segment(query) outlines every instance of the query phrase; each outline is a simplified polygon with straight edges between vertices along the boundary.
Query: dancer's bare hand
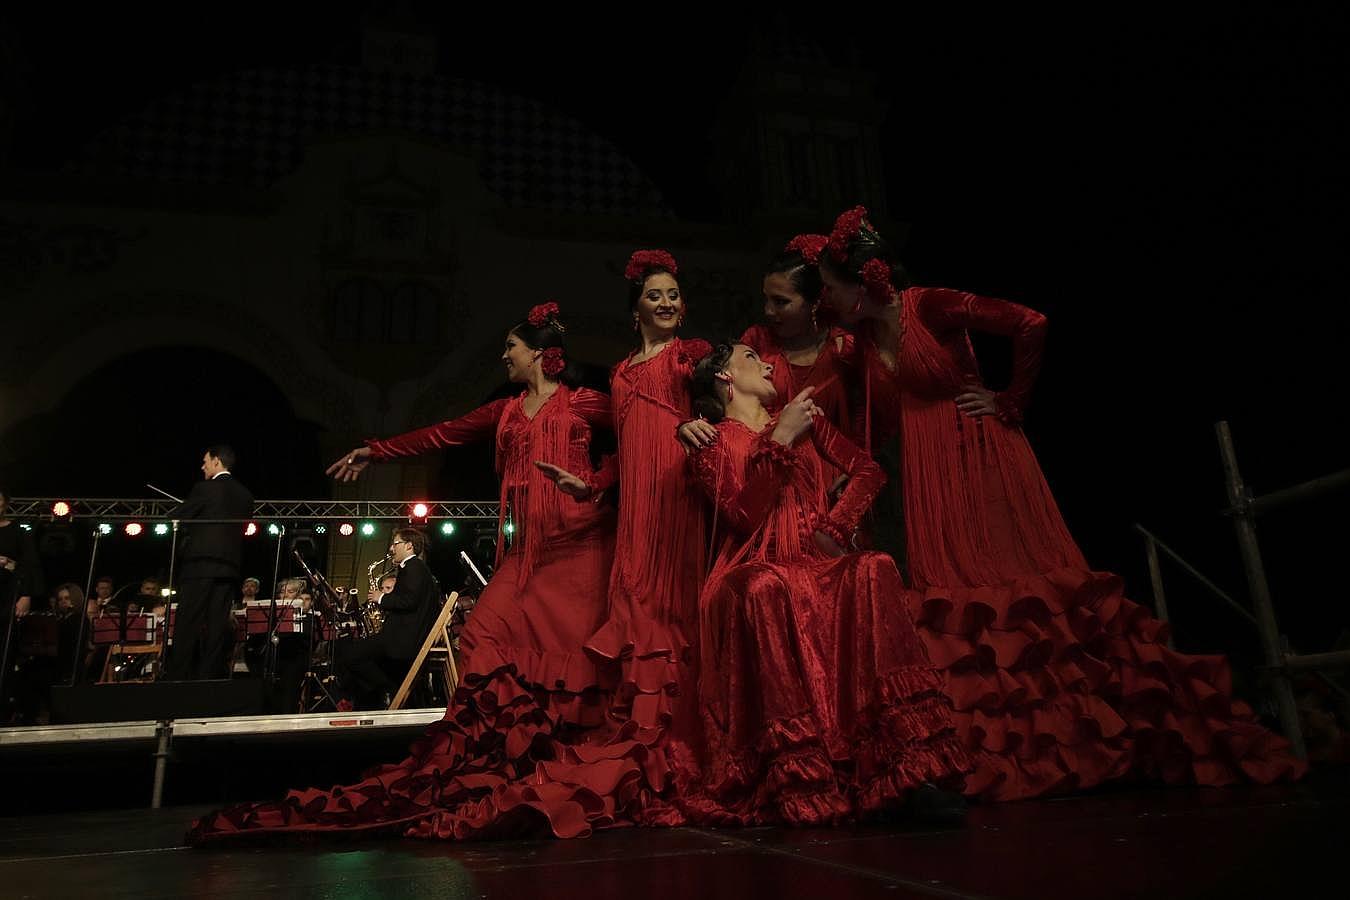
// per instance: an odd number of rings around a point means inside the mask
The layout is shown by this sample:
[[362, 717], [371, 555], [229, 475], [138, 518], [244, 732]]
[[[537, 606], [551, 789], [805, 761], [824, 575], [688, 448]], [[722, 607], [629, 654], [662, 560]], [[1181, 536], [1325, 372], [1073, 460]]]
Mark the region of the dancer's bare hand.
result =
[[339, 482], [354, 482], [370, 464], [371, 451], [369, 447], [363, 446], [346, 453], [326, 469], [326, 474], [332, 477]]
[[784, 406], [779, 415], [778, 422], [772, 435], [772, 439], [786, 446], [790, 446], [803, 434], [810, 429], [814, 418], [824, 412], [810, 399], [815, 387], [809, 386], [801, 391], [794, 399]]
[[995, 393], [980, 385], [974, 384], [964, 386], [964, 392], [958, 395], [955, 399], [956, 404], [963, 415], [974, 418], [990, 415], [997, 415], [998, 411]]
[[683, 423], [677, 430], [677, 437], [687, 450], [695, 451], [712, 445], [718, 437], [718, 430], [713, 424], [701, 419], [697, 419]]
[[562, 492], [578, 500], [584, 500], [590, 497], [592, 490], [581, 478], [557, 466], [537, 460], [533, 464], [548, 476]]

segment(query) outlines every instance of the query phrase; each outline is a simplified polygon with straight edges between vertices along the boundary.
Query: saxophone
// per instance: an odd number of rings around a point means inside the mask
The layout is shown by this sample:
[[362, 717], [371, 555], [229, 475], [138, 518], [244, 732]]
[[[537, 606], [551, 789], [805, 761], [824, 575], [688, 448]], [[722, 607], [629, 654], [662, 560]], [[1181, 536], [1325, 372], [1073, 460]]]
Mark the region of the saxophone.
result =
[[[361, 606], [361, 619], [366, 636], [372, 636], [378, 634], [383, 627], [385, 615], [378, 602], [369, 599]], [[395, 569], [392, 564], [392, 554], [388, 554], [368, 567], [368, 577], [371, 594], [378, 594], [380, 582]], [[382, 567], [380, 572], [376, 574], [377, 567]]]

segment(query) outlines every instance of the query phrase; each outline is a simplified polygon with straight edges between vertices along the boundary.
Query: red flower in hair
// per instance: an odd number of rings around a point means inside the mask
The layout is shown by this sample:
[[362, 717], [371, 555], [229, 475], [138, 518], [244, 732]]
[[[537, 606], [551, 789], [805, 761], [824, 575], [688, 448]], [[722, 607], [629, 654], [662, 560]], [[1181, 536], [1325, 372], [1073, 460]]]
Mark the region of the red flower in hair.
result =
[[826, 248], [829, 238], [823, 235], [813, 234], [799, 234], [789, 241], [785, 248], [785, 252], [792, 253], [797, 253], [802, 256], [803, 260], [810, 265], [818, 265], [821, 252]]
[[549, 377], [555, 377], [562, 372], [565, 367], [564, 351], [559, 347], [550, 347], [543, 350], [541, 367], [544, 374]]
[[874, 258], [867, 261], [864, 265], [861, 272], [862, 280], [868, 294], [875, 302], [881, 305], [888, 305], [891, 301], [892, 286], [889, 267], [881, 258]]
[[527, 321], [532, 327], [539, 328], [543, 327], [548, 323], [560, 328], [560, 306], [555, 302], [549, 301], [532, 307], [527, 316]]
[[624, 274], [626, 280], [635, 281], [642, 279], [644, 273], [651, 269], [664, 269], [672, 275], [678, 274], [678, 267], [674, 257], [667, 251], [659, 249], [655, 250], [640, 250], [633, 253], [626, 266]]
[[863, 227], [871, 228], [866, 207], [858, 206], [843, 213], [837, 219], [827, 241], [832, 258], [839, 263], [847, 262], [849, 254], [849, 246], [859, 235]]

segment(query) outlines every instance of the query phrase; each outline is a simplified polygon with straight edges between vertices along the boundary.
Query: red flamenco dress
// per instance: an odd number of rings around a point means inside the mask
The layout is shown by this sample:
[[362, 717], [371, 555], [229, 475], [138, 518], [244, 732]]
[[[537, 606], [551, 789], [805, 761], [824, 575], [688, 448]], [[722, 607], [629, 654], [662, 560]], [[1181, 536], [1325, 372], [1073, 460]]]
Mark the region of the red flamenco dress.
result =
[[629, 358], [616, 365], [610, 380], [618, 447], [619, 508], [615, 557], [609, 588], [609, 613], [606, 622], [587, 643], [587, 649], [599, 659], [621, 663], [622, 675], [611, 712], [616, 721], [633, 723], [629, 730], [639, 741], [656, 742], [672, 720], [696, 729], [694, 647], [698, 626], [698, 594], [705, 576], [708, 550], [704, 500], [698, 486], [688, 478], [687, 455], [676, 435], [677, 426], [690, 418], [689, 384], [694, 365], [712, 350], [706, 342], [675, 339], [656, 355], [634, 364]]
[[280, 803], [238, 805], [195, 822], [188, 839], [197, 844], [262, 833], [392, 831], [416, 837], [458, 839], [550, 832], [561, 837], [579, 836], [612, 823], [639, 800], [646, 778], [633, 757], [644, 749], [626, 745], [612, 751], [604, 747], [610, 731], [603, 726], [613, 680], [582, 651], [583, 642], [601, 623], [613, 548], [612, 517], [602, 505], [567, 498], [531, 463], [540, 458], [594, 481], [588, 451], [592, 425], [610, 426], [609, 399], [597, 392], [560, 386], [530, 419], [519, 398], [499, 400], [463, 417], [385, 440], [368, 441], [373, 459], [388, 460], [495, 436], [503, 508], [512, 510], [516, 542], [498, 554], [498, 567], [461, 633], [462, 679], [444, 719], [429, 728], [402, 762], [374, 769], [351, 786], [291, 791]]
[[[1169, 783], [1223, 785], [1246, 779], [1263, 783], [1302, 775], [1305, 766], [1290, 754], [1287, 742], [1260, 725], [1249, 706], [1233, 698], [1229, 665], [1220, 655], [1185, 655], [1167, 648], [1165, 626], [1124, 596], [1120, 577], [1091, 570], [1069, 532], [1019, 423], [1042, 357], [1046, 318], [1025, 306], [951, 290], [915, 287], [900, 293], [901, 344], [894, 371], [881, 360], [870, 340], [864, 340], [865, 388], [872, 430], [900, 429], [905, 530], [912, 586], [920, 594], [914, 617], [955, 707], [957, 728], [976, 764], [966, 793], [1000, 801], [1087, 787], [1128, 774]], [[971, 328], [1012, 338], [1014, 371], [1008, 389], [995, 395], [999, 414], [972, 419], [961, 415], [953, 400], [968, 385], [982, 382], [968, 334]]]
[[[681, 772], [677, 802], [690, 821], [714, 823], [820, 825], [857, 817], [897, 804], [910, 789], [926, 782], [958, 783], [969, 762], [953, 728], [950, 706], [910, 617], [899, 572], [890, 556], [869, 551], [830, 558], [812, 539], [817, 530], [847, 547], [854, 528], [885, 480], [878, 466], [821, 418], [810, 435], [789, 448], [771, 439], [772, 425], [759, 434], [734, 419], [719, 423], [720, 439], [694, 456], [695, 476], [716, 504], [715, 521], [723, 536], [714, 569], [702, 594], [699, 699], [705, 739], [695, 780]], [[847, 488], [831, 510], [827, 500], [826, 465], [850, 475]]]

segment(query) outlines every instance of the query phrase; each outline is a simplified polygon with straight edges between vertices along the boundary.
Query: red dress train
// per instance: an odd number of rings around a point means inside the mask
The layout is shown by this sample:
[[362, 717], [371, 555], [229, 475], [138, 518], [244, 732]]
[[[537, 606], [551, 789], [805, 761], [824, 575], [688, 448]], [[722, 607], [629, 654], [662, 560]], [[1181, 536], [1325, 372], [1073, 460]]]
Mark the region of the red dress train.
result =
[[[966, 792], [1001, 801], [1090, 786], [1131, 773], [1171, 783], [1228, 784], [1243, 778], [1263, 783], [1302, 774], [1305, 766], [1289, 754], [1287, 742], [1260, 725], [1247, 705], [1233, 698], [1228, 664], [1222, 656], [1178, 654], [1165, 645], [1165, 626], [1124, 596], [1119, 576], [1092, 571], [1066, 527], [1019, 422], [1039, 367], [1046, 328], [1042, 314], [1012, 303], [945, 289], [911, 288], [900, 294], [902, 334], [897, 369], [887, 368], [868, 339], [862, 342], [872, 430], [900, 429], [905, 532], [912, 585], [920, 594], [914, 617], [955, 707], [957, 728], [977, 764]], [[1013, 340], [1014, 370], [1009, 388], [996, 396], [999, 415], [972, 419], [960, 414], [953, 399], [967, 385], [981, 381], [967, 329], [1005, 335]]]
[[602, 622], [613, 544], [611, 515], [602, 505], [567, 498], [532, 463], [538, 458], [583, 476], [598, 490], [605, 484], [592, 473], [588, 452], [592, 425], [610, 426], [609, 398], [592, 391], [560, 386], [531, 419], [525, 415], [520, 398], [498, 401], [461, 418], [381, 441], [369, 441], [375, 459], [390, 459], [495, 436], [503, 508], [514, 511], [515, 544], [500, 551], [496, 572], [469, 617], [460, 639], [463, 677], [443, 720], [430, 727], [402, 762], [373, 769], [357, 785], [292, 791], [280, 802], [235, 806], [196, 821], [188, 839], [197, 844], [262, 833], [394, 830], [413, 836], [458, 839], [546, 832], [569, 838], [626, 818], [652, 785], [665, 783], [665, 765], [637, 742], [610, 743], [616, 736], [606, 724], [614, 677], [583, 652], [582, 643]]
[[[830, 558], [812, 540], [819, 530], [844, 547], [885, 479], [877, 465], [824, 420], [790, 449], [771, 439], [772, 425], [759, 434], [736, 420], [719, 423], [720, 440], [694, 455], [695, 476], [716, 503], [715, 520], [724, 536], [701, 600], [699, 703], [705, 743], [692, 751], [702, 772], [681, 772], [677, 802], [691, 821], [744, 824], [785, 822], [796, 825], [826, 824], [890, 807], [920, 783], [957, 781], [969, 763], [952, 727], [950, 706], [909, 615], [900, 576], [891, 557], [870, 551]], [[850, 475], [847, 489], [831, 510], [827, 498], [827, 466]]]

